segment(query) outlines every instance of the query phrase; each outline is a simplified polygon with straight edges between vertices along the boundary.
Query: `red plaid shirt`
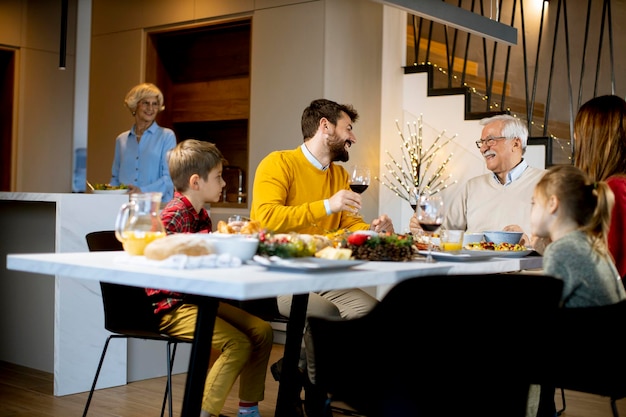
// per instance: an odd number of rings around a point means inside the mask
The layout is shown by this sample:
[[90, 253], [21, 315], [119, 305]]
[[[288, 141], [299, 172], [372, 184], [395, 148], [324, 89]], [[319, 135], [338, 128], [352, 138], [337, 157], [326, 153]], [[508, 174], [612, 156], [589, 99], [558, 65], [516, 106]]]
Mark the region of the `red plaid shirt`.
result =
[[178, 192], [176, 192], [173, 199], [167, 204], [160, 214], [162, 222], [168, 234], [179, 233], [199, 233], [197, 232], [210, 233], [212, 230], [212, 222], [206, 209], [202, 208], [198, 214], [189, 200], [185, 196]]
[[[176, 192], [173, 199], [167, 204], [160, 214], [161, 220], [168, 234], [179, 233], [210, 233], [212, 230], [212, 222], [206, 210], [203, 207], [198, 214], [190, 202], [185, 196], [178, 192]], [[154, 313], [156, 314], [169, 311], [183, 302], [184, 295], [179, 293], [165, 290], [146, 288], [146, 292], [149, 297], [153, 299]]]

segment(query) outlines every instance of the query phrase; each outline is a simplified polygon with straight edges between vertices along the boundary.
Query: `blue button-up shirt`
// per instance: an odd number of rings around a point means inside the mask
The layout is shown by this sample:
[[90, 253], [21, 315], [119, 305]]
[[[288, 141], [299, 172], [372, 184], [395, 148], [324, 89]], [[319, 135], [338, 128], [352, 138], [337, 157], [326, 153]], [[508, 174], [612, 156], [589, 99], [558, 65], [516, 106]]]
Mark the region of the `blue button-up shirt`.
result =
[[167, 202], [173, 198], [174, 188], [169, 172], [167, 157], [167, 152], [176, 146], [176, 138], [174, 132], [170, 129], [161, 127], [154, 121], [151, 126], [144, 132], [138, 143], [134, 125], [131, 130], [122, 133], [116, 138], [115, 153], [112, 168], [111, 185], [125, 184], [138, 186], [143, 192], [162, 192], [162, 202]]

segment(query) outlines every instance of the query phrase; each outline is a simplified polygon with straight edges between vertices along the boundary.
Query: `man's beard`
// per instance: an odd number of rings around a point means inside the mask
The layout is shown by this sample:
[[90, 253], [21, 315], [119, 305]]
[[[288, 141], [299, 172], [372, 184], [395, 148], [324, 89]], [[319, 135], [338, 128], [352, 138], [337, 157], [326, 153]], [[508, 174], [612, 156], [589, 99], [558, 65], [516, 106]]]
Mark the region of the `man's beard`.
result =
[[330, 144], [330, 149], [331, 161], [347, 162], [349, 159], [349, 154], [345, 147], [347, 141], [339, 142], [341, 141], [336, 141]]

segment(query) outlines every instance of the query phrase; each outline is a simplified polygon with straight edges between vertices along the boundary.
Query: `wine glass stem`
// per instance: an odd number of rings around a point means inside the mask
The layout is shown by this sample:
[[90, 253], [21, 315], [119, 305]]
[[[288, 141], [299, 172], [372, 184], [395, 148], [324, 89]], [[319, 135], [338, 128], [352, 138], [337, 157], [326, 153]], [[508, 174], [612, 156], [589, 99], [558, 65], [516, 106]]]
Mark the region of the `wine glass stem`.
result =
[[425, 262], [428, 263], [433, 263], [435, 262], [433, 257], [432, 256], [432, 237], [430, 234], [428, 237], [428, 252], [427, 257]]

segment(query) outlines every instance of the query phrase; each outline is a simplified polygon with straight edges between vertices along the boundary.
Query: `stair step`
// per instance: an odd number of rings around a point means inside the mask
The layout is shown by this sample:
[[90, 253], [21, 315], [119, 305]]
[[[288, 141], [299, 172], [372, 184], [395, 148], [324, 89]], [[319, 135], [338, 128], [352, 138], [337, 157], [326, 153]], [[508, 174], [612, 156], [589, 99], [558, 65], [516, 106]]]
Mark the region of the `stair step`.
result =
[[404, 74], [424, 73], [428, 73], [428, 96], [435, 96], [454, 95], [461, 94], [465, 96], [465, 120], [476, 120], [500, 114], [507, 114], [509, 111], [472, 111], [472, 91], [470, 87], [461, 87], [439, 88], [434, 88], [434, 67], [431, 65], [416, 65], [404, 67]]

